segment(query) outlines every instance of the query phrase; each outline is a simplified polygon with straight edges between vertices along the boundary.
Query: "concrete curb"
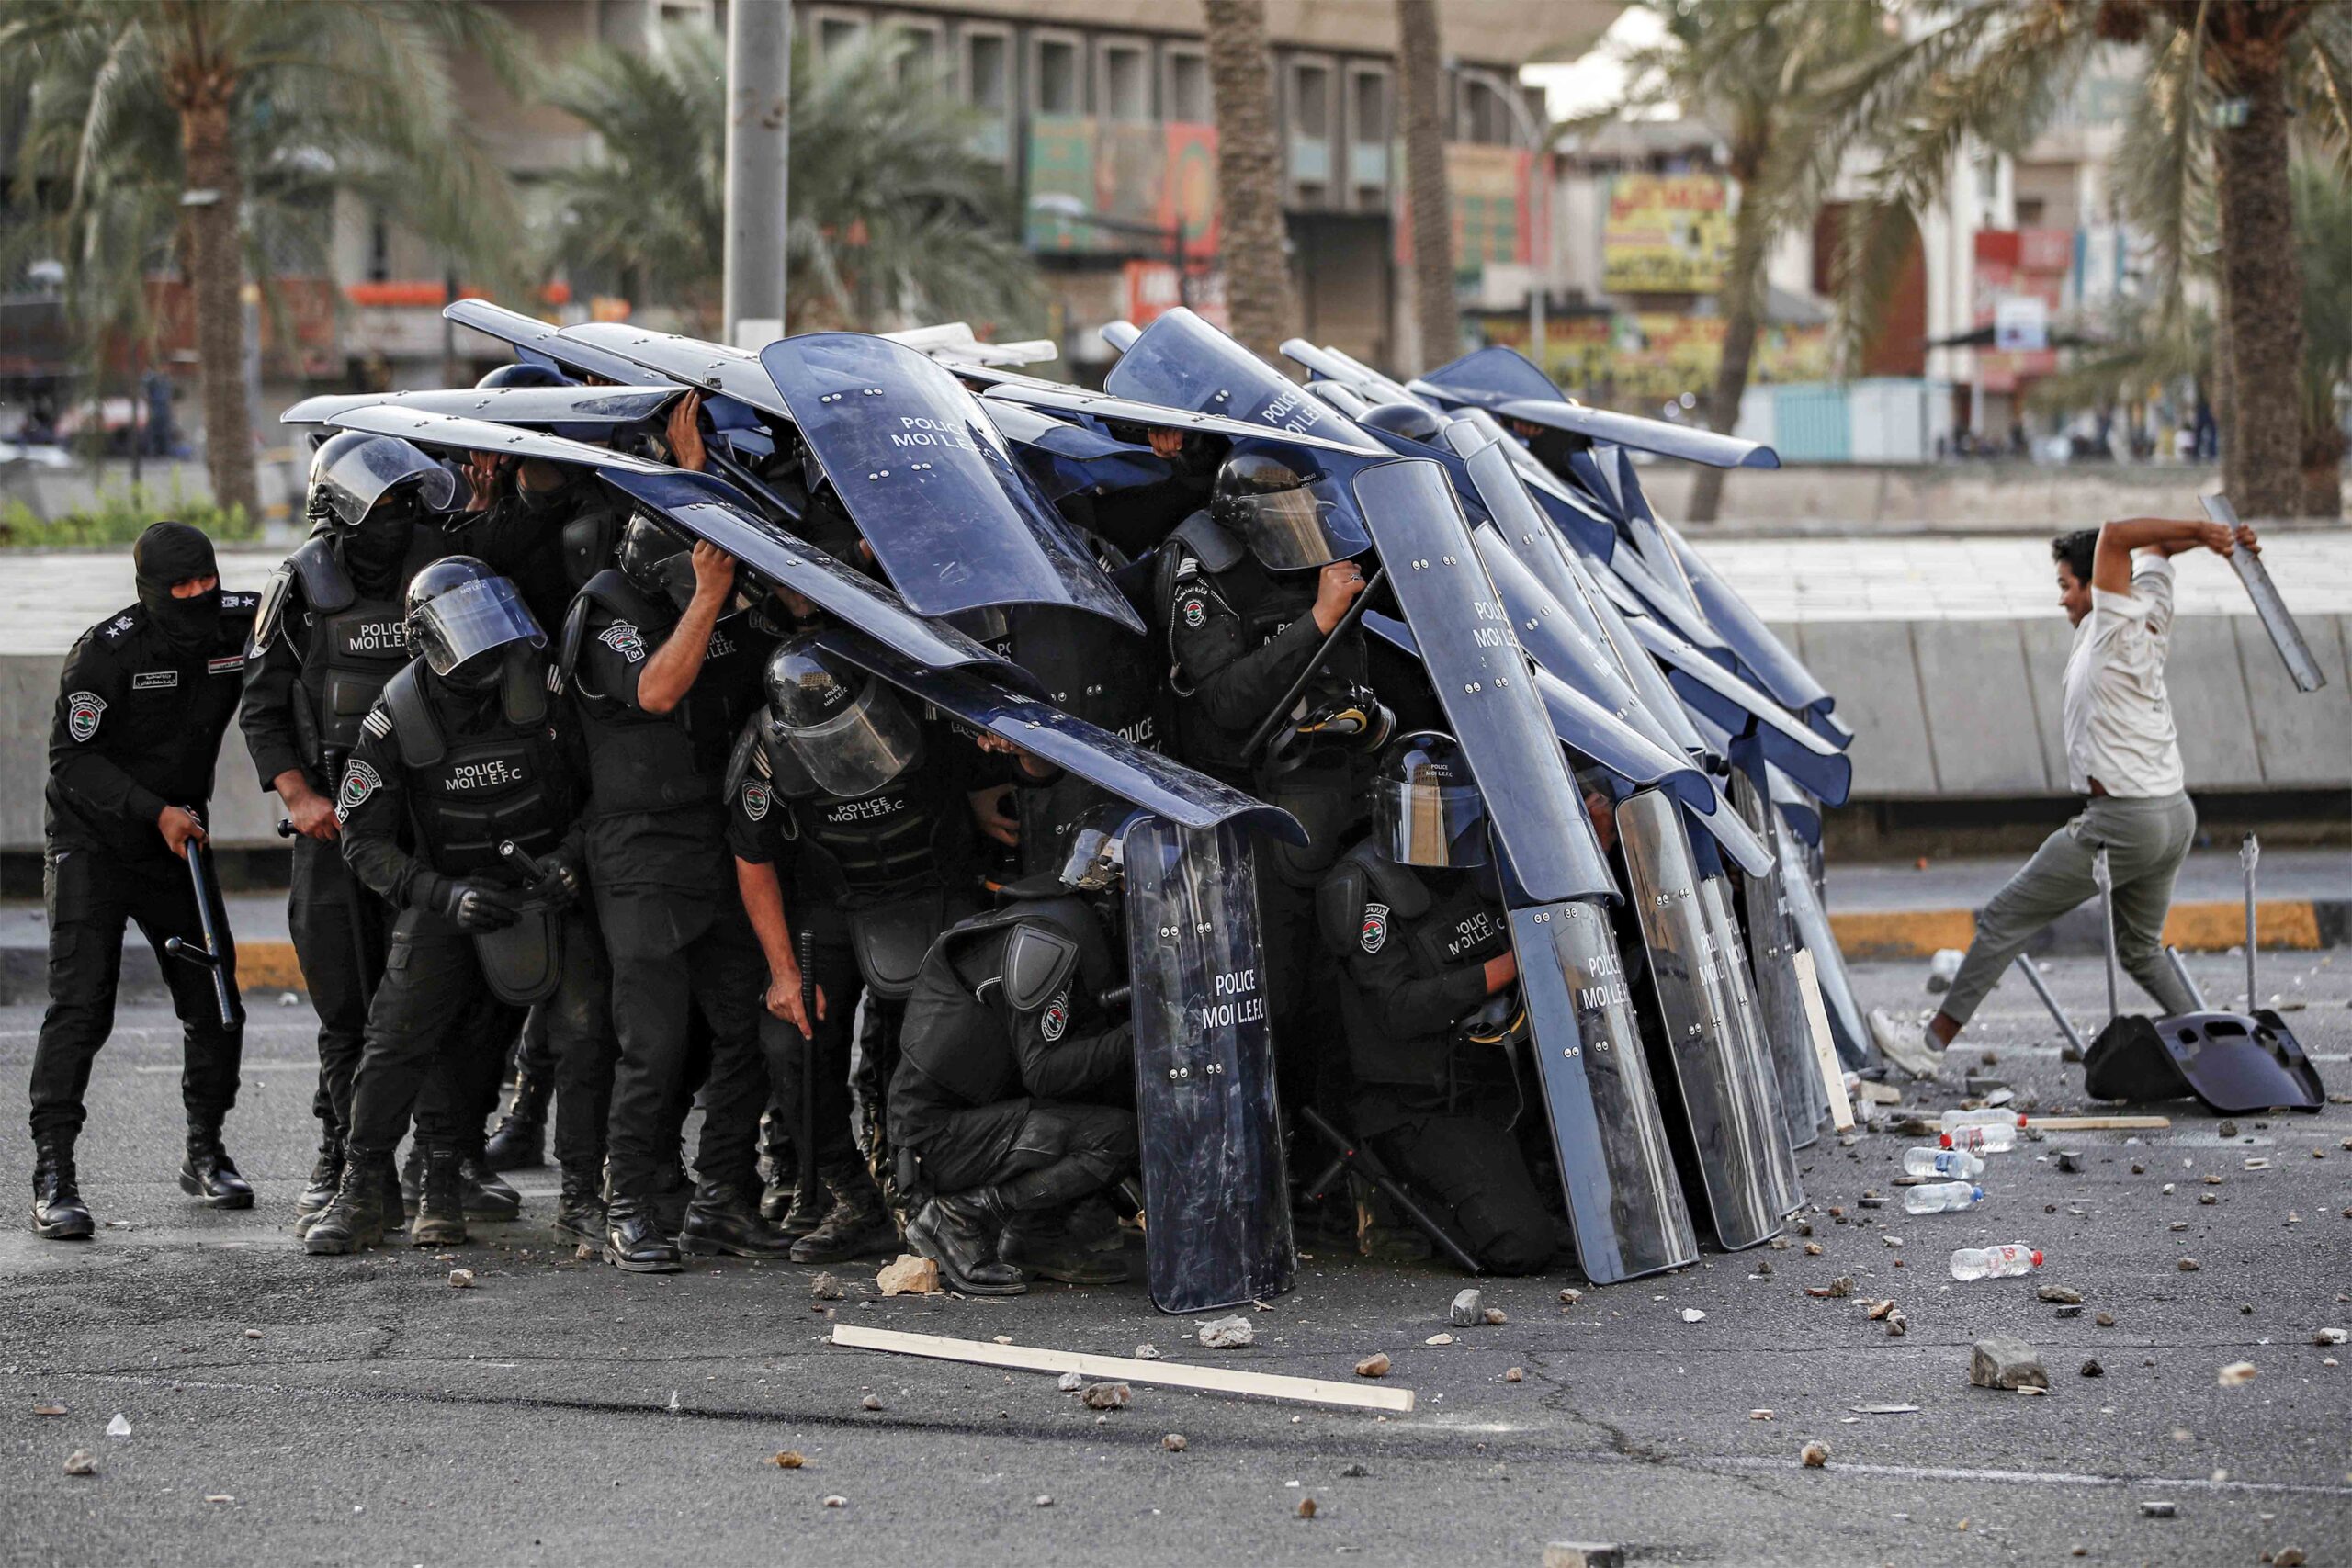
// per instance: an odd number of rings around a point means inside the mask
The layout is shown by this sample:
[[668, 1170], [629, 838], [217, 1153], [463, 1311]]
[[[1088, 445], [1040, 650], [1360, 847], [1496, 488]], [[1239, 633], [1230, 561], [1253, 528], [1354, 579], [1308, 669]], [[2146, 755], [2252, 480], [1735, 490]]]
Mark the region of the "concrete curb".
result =
[[[240, 989], [246, 994], [249, 1008], [266, 992], [302, 991], [304, 987], [293, 944], [283, 939], [237, 942]], [[48, 1001], [45, 949], [27, 946], [0, 947], [0, 1005], [37, 1005]], [[126, 1001], [163, 1001], [169, 997], [152, 953], [135, 936], [126, 946], [118, 995]]]
[[[1974, 915], [1970, 909], [1917, 909], [1909, 910], [1831, 912], [1829, 925], [1848, 959], [1927, 959], [1940, 948], [1966, 949], [1974, 932]], [[2256, 934], [2264, 950], [2308, 951], [2352, 944], [2352, 900], [2257, 900]], [[2176, 903], [2165, 927], [2165, 942], [2186, 952], [2221, 952], [2244, 945], [2244, 905], [2234, 901]], [[2094, 904], [2086, 904], [2053, 924], [2030, 949], [2039, 955], [2098, 956], [2105, 949]]]

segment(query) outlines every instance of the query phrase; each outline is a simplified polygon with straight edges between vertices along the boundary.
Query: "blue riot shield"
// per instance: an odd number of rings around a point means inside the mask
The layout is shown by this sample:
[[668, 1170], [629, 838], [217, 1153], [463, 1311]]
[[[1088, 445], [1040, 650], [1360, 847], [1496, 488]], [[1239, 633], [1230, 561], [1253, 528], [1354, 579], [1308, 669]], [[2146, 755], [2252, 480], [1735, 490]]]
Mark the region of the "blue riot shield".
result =
[[1117, 396], [1235, 420], [1261, 428], [1261, 434], [1315, 439], [1376, 457], [1384, 451], [1358, 427], [1189, 310], [1181, 307], [1158, 316], [1140, 334], [1105, 378], [1105, 391]]
[[[1793, 1147], [1802, 1149], [1815, 1143], [1828, 1100], [1811, 1043], [1811, 1031], [1794, 961], [1802, 944], [1782, 880], [1787, 874], [1804, 875], [1804, 867], [1783, 868], [1777, 859], [1766, 873], [1744, 874], [1739, 892], [1758, 1010], [1771, 1053]], [[1770, 839], [1769, 806], [1753, 778], [1743, 770], [1733, 775], [1731, 801], [1751, 829]]]
[[281, 424], [333, 424], [343, 413], [367, 407], [397, 407], [530, 429], [584, 442], [602, 442], [628, 430], [660, 421], [683, 389], [675, 387], [523, 387], [424, 390], [389, 394], [332, 394], [304, 399], [281, 413]]
[[1125, 894], [1149, 1295], [1163, 1313], [1191, 1313], [1268, 1298], [1292, 1288], [1295, 1265], [1266, 998], [1265, 966], [1250, 842], [1238, 826], [1199, 831], [1152, 819], [1131, 826], [1124, 840]]
[[1596, 409], [1569, 401], [1538, 367], [1513, 349], [1496, 344], [1472, 353], [1428, 373], [1413, 384], [1413, 389], [1440, 397], [1453, 405], [1475, 405], [1494, 411], [1508, 418], [1547, 426], [1591, 440], [1722, 468], [1779, 468], [1778, 454], [1770, 446], [1699, 428]]
[[481, 299], [455, 300], [443, 308], [444, 318], [514, 345], [520, 358], [621, 386], [641, 385], [662, 380], [624, 357], [565, 336], [561, 328]]
[[816, 333], [773, 344], [760, 355], [806, 442], [878, 561], [910, 605], [928, 615], [1011, 604], [1054, 604], [1088, 612], [1141, 635], [1142, 622], [1075, 533], [1015, 463], [1001, 434], [969, 391], [938, 364], [903, 344], [859, 333]]

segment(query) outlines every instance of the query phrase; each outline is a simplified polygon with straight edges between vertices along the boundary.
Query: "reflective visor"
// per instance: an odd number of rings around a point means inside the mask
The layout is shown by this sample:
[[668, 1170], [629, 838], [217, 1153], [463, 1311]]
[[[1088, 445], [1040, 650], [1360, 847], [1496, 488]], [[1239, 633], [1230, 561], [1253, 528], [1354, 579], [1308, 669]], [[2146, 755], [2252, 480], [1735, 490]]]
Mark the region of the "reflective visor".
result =
[[1247, 541], [1263, 567], [1275, 571], [1314, 569], [1359, 555], [1371, 547], [1362, 525], [1314, 481], [1295, 489], [1247, 497], [1246, 503], [1251, 513]]
[[1382, 852], [1396, 863], [1423, 866], [1464, 868], [1483, 865], [1488, 861], [1486, 808], [1476, 784], [1408, 784], [1379, 778], [1372, 785], [1373, 838]]
[[356, 526], [384, 496], [408, 485], [415, 488], [419, 503], [430, 513], [447, 513], [456, 503], [456, 479], [452, 473], [408, 441], [388, 436], [361, 441], [341, 454], [316, 478], [336, 519], [346, 526]]
[[879, 681], [871, 681], [852, 702], [830, 716], [804, 727], [779, 720], [776, 726], [792, 754], [821, 792], [845, 798], [859, 798], [881, 790], [920, 761], [922, 750], [921, 731], [902, 703]]
[[467, 662], [495, 653], [514, 642], [526, 642], [535, 649], [544, 649], [548, 638], [508, 580], [491, 576], [463, 584], [439, 594], [410, 614], [408, 620], [410, 643], [436, 674], [446, 678]]

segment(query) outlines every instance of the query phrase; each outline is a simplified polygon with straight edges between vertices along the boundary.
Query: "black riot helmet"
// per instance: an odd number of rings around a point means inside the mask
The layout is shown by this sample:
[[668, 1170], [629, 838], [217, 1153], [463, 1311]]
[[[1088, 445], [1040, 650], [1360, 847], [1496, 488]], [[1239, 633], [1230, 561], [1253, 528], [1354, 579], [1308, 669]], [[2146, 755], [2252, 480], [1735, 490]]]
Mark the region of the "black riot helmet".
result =
[[690, 545], [641, 511], [633, 513], [621, 531], [615, 565], [633, 584], [651, 598], [667, 602], [682, 612], [693, 600], [695, 585]]
[[1439, 441], [1442, 425], [1436, 415], [1419, 404], [1403, 401], [1391, 401], [1375, 404], [1357, 417], [1360, 423], [1425, 445], [1433, 445]]
[[380, 503], [392, 497], [406, 497], [425, 513], [450, 512], [457, 501], [457, 476], [417, 446], [401, 438], [342, 430], [321, 443], [311, 456], [306, 512], [315, 521], [326, 521], [345, 533], [356, 531]]
[[770, 746], [787, 753], [821, 792], [846, 798], [865, 797], [885, 788], [922, 761], [922, 729], [896, 692], [884, 682], [817, 649], [813, 637], [802, 636], [780, 645], [768, 660], [764, 675]]
[[579, 385], [575, 381], [552, 367], [529, 361], [522, 361], [496, 367], [481, 378], [475, 385], [480, 390], [513, 388], [560, 388]]
[[510, 581], [473, 557], [452, 556], [427, 564], [411, 580], [406, 598], [409, 647], [424, 658], [435, 675], [460, 690], [483, 690], [499, 680], [508, 649], [519, 644], [537, 649], [546, 647], [547, 637]]
[[1070, 846], [1057, 877], [1063, 886], [1082, 893], [1115, 891], [1125, 876], [1125, 840], [1131, 827], [1149, 815], [1142, 809], [1122, 801], [1110, 801], [1090, 807], [1081, 817], [1072, 834]]
[[1242, 538], [1263, 567], [1277, 571], [1315, 569], [1356, 556], [1370, 547], [1370, 541], [1354, 514], [1339, 502], [1325, 475], [1312, 471], [1303, 473], [1280, 458], [1265, 453], [1239, 452], [1225, 460], [1215, 479], [1210, 505], [1211, 518]]
[[1372, 840], [1382, 854], [1399, 863], [1430, 867], [1466, 868], [1485, 865], [1489, 858], [1487, 811], [1460, 745], [1452, 737], [1438, 731], [1413, 731], [1396, 739], [1380, 759], [1371, 788]]

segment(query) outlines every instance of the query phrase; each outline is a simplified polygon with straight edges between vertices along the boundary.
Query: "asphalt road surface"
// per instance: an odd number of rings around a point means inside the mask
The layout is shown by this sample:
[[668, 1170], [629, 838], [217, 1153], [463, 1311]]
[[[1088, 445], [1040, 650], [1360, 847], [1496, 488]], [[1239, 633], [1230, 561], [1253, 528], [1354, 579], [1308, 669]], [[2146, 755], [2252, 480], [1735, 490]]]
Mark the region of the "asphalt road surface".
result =
[[[2352, 1558], [2352, 1365], [2314, 1331], [2352, 1325], [2352, 1110], [2240, 1122], [2234, 1138], [2185, 1103], [2164, 1133], [2059, 1134], [1996, 1159], [1975, 1213], [1909, 1217], [1893, 1181], [1906, 1138], [1881, 1132], [1804, 1153], [1811, 1235], [1560, 1303], [1573, 1275], [1483, 1282], [1506, 1324], [1451, 1330], [1445, 1314], [1461, 1279], [1430, 1265], [1380, 1266], [1310, 1240], [1298, 1290], [1255, 1314], [1253, 1348], [1209, 1352], [1132, 1287], [1042, 1290], [1012, 1302], [874, 1297], [869, 1269], [848, 1269], [841, 1318], [929, 1333], [1125, 1355], [1148, 1341], [1175, 1360], [1347, 1380], [1360, 1357], [1385, 1350], [1420, 1409], [1396, 1418], [1136, 1386], [1132, 1407], [1099, 1417], [1048, 1377], [831, 1348], [804, 1268], [730, 1262], [646, 1280], [557, 1255], [534, 1223], [486, 1229], [452, 1255], [390, 1248], [350, 1260], [303, 1257], [286, 1228], [310, 1152], [307, 1010], [258, 1005], [231, 1145], [262, 1196], [250, 1214], [212, 1215], [177, 1192], [176, 1036], [157, 1009], [129, 1010], [93, 1081], [83, 1184], [106, 1226], [94, 1243], [41, 1243], [13, 1215], [0, 1244], [0, 1468], [12, 1504], [0, 1562], [49, 1563], [1119, 1562], [1363, 1562], [1536, 1564], [1549, 1540], [1622, 1541], [1632, 1562], [1960, 1564], [2024, 1562], [2253, 1563], [2294, 1546], [2317, 1565]], [[2045, 1111], [2084, 1103], [2046, 1020], [2012, 980], [1958, 1050]], [[2306, 1006], [2287, 1015], [2338, 1093], [2352, 1089], [2352, 953], [2276, 957], [2263, 984]], [[2000, 1332], [2037, 1346], [2052, 1377], [2046, 1398], [1969, 1387], [1971, 1342]], [[1943, 1267], [1952, 1247], [2011, 1239], [2046, 1250], [2038, 1278], [1953, 1284]], [[1924, 1006], [1917, 965], [1875, 965], [1858, 976], [1869, 1001]], [[38, 1012], [0, 1010], [0, 1059], [24, 1083]], [[2086, 1022], [2100, 992], [2096, 965], [2069, 960], [2050, 977]], [[523, 1172], [528, 1221], [552, 1210], [552, 1171]], [[30, 1164], [20, 1117], [0, 1134], [12, 1180]], [[1891, 1337], [1866, 1300], [1899, 1302], [1909, 1333]], [[2036, 1298], [2042, 1284], [2080, 1291], [2079, 1317]], [[2219, 996], [2234, 961], [2195, 961]], [[2222, 1387], [2219, 1369], [2244, 1359], [2257, 1375]], [[75, 1449], [96, 1458], [95, 1476], [62, 1472]], [[1799, 1462], [1813, 1439], [1829, 1446], [1825, 1468]], [[1910, 1102], [1953, 1104], [1957, 1080]], [[1852, 1297], [1805, 1295], [1842, 1275]]]

